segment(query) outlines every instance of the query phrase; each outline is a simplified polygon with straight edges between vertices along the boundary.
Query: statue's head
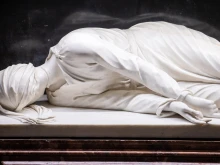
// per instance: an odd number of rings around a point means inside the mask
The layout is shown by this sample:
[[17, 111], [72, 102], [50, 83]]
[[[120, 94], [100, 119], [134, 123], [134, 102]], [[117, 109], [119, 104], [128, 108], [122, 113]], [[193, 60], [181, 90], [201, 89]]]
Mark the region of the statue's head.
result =
[[10, 66], [4, 70], [0, 71], [0, 105], [5, 108], [9, 110], [18, 111], [22, 110], [24, 107], [31, 103], [31, 102], [36, 96], [38, 92], [40, 84], [39, 83], [35, 73], [35, 67], [31, 64], [17, 64], [19, 65], [14, 65]]

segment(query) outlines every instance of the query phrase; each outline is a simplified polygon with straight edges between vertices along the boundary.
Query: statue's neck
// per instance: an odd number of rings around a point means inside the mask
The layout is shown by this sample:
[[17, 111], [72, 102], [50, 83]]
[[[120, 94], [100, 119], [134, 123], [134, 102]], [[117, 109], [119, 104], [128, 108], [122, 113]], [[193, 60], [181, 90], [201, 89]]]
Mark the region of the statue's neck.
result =
[[65, 81], [65, 80], [62, 72], [57, 63], [56, 58], [53, 54], [45, 63], [45, 64], [42, 65], [38, 68], [45, 70], [43, 71], [47, 74], [45, 74], [47, 78], [47, 83], [46, 87], [52, 90], [53, 91], [57, 89], [66, 82]]

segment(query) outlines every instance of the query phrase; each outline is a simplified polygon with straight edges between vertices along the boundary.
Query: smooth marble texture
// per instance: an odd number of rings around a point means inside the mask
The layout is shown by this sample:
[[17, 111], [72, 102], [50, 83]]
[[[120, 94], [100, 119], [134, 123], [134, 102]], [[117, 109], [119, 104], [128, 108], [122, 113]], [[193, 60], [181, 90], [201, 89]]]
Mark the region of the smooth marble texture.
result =
[[195, 125], [190, 123], [184, 119], [178, 116], [174, 116], [165, 118], [160, 118], [155, 115], [133, 113], [131, 112], [106, 110], [90, 109], [59, 107], [48, 104], [47, 101], [42, 101], [38, 103], [47, 107], [52, 109], [52, 110], [56, 116], [56, 122], [50, 124], [42, 125], [34, 125], [24, 124], [16, 120], [4, 116], [0, 116], [0, 137], [100, 137], [98, 138], [104, 137], [123, 138], [121, 137], [132, 138], [174, 138], [178, 139], [187, 138], [220, 138], [220, 134], [219, 130], [220, 126], [220, 119], [213, 119], [209, 124], [205, 125]]
[[[155, 22], [145, 22], [134, 25], [128, 29], [85, 28], [72, 31], [63, 37], [57, 44], [50, 48], [48, 56], [44, 64], [38, 67], [34, 67], [32, 63], [26, 64], [20, 64], [9, 66], [0, 72], [0, 80], [2, 85], [0, 85], [0, 112], [9, 117], [15, 118], [23, 123], [40, 124], [51, 122], [54, 117], [50, 110], [42, 106], [32, 105], [46, 92], [50, 103], [57, 106], [75, 107], [99, 109], [123, 110], [133, 112], [152, 114], [162, 117], [178, 114], [190, 122], [196, 124], [205, 124], [210, 121], [209, 117], [214, 118], [220, 118], [220, 87], [219, 66], [220, 42], [215, 39], [204, 34], [184, 26], [162, 21]], [[31, 109], [38, 112], [38, 116], [34, 117], [28, 114], [26, 115], [20, 114], [26, 109]]]

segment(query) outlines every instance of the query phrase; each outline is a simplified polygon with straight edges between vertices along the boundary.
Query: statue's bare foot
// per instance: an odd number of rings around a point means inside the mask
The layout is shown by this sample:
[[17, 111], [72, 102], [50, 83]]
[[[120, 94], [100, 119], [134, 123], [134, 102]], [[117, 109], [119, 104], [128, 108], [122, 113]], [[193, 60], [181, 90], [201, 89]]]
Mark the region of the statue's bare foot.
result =
[[[187, 95], [184, 101], [186, 104], [193, 108], [202, 112], [204, 116], [209, 117], [213, 117], [213, 114], [218, 112], [218, 109], [215, 103], [214, 102], [214, 101], [201, 98], [192, 96], [191, 95]], [[220, 118], [220, 113], [219, 116]]]
[[171, 111], [177, 113], [189, 121], [196, 124], [205, 124], [207, 123], [212, 120], [210, 119], [204, 118], [202, 113], [199, 111], [193, 109], [187, 106], [185, 103], [177, 101], [174, 101], [167, 105], [164, 110], [169, 111]]

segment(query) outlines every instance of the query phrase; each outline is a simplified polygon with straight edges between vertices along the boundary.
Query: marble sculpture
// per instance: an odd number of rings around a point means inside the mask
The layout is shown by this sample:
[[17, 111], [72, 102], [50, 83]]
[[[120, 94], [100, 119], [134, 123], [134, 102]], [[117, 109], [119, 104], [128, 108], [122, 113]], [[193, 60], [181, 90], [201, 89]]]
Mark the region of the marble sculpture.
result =
[[[46, 92], [50, 103], [59, 106], [122, 110], [139, 113], [148, 113], [163, 117], [178, 114], [194, 124], [206, 124], [213, 118], [220, 118], [220, 113], [218, 108], [220, 108], [220, 42], [198, 31], [193, 30], [181, 25], [177, 25], [165, 22], [145, 22], [133, 26], [128, 29], [124, 29], [84, 28], [72, 31], [62, 38], [57, 45], [50, 48], [49, 54], [44, 64], [35, 68], [32, 64], [19, 64], [10, 66], [0, 72], [0, 113], [19, 120], [26, 123], [41, 124], [53, 121], [54, 117], [52, 111], [42, 106], [32, 104]], [[32, 109], [38, 112], [38, 117], [34, 117], [30, 114], [25, 114], [21, 112], [26, 109]]]

